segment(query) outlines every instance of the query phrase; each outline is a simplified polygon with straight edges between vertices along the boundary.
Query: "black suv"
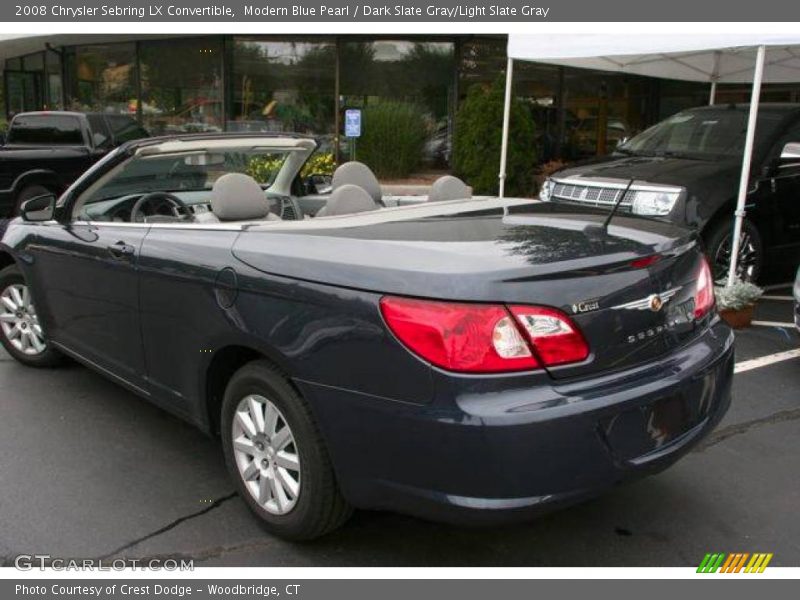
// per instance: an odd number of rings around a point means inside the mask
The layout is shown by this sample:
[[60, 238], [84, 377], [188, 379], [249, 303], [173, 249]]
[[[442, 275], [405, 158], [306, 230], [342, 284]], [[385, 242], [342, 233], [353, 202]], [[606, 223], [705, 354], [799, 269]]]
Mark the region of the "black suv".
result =
[[110, 151], [125, 142], [149, 136], [148, 132], [131, 116], [116, 114], [68, 112], [64, 111], [21, 112], [13, 117], [6, 134], [6, 143], [0, 149], [0, 218], [18, 214], [20, 205], [30, 198], [47, 194], [58, 195], [90, 166]]
[[[732, 223], [738, 189], [749, 105], [740, 104], [702, 107], [683, 111], [650, 128], [618, 147], [612, 155], [561, 170], [546, 181], [539, 196], [542, 200], [605, 207], [613, 206], [633, 179], [631, 189], [620, 204], [620, 211], [666, 219], [674, 223], [692, 226], [700, 230], [713, 266], [715, 279], [725, 278], [730, 258]], [[797, 150], [800, 139], [800, 104], [761, 104], [759, 113], [739, 259], [738, 275], [743, 279], [756, 280], [767, 257], [775, 262], [794, 262], [800, 246], [800, 154]]]

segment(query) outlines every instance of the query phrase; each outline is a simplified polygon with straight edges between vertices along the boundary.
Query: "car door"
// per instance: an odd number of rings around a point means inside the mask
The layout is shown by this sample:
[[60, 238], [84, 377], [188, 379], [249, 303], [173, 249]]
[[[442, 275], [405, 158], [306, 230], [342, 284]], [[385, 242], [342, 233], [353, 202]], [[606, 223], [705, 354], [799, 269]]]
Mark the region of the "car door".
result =
[[768, 210], [771, 214], [769, 230], [771, 239], [765, 240], [766, 244], [773, 251], [800, 247], [800, 159], [780, 159], [782, 151], [787, 143], [800, 143], [800, 122], [794, 122], [780, 138], [773, 148], [769, 179], [763, 182], [765, 190], [763, 192], [768, 198]]
[[48, 336], [55, 344], [108, 372], [117, 378], [141, 390], [144, 382], [144, 363], [140, 331], [138, 262], [141, 246], [148, 229], [146, 224], [100, 223], [75, 220], [65, 223], [50, 222], [37, 228], [36, 240], [26, 249], [33, 262], [32, 268], [34, 295], [43, 298], [40, 314]]

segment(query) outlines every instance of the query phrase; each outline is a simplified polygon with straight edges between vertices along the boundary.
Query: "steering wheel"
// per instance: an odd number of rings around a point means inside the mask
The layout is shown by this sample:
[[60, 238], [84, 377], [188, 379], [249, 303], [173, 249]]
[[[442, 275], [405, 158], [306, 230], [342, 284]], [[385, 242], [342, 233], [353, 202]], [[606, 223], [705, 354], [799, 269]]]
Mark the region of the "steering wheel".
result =
[[135, 203], [131, 210], [131, 222], [141, 223], [146, 222], [147, 216], [142, 212], [143, 207], [156, 201], [169, 204], [170, 208], [171, 216], [178, 220], [185, 221], [193, 221], [194, 218], [190, 210], [184, 202], [177, 196], [168, 192], [157, 191], [142, 195]]

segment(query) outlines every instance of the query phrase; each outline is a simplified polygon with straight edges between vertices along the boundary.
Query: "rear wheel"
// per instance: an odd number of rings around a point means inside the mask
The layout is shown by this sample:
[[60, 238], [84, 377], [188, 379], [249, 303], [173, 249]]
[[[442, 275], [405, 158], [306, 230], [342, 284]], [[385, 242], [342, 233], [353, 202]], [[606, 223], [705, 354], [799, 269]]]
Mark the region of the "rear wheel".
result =
[[270, 533], [292, 540], [306, 540], [319, 537], [337, 528], [349, 518], [351, 510], [339, 490], [325, 444], [305, 402], [283, 376], [267, 361], [257, 361], [244, 366], [232, 378], [225, 392], [222, 411], [221, 430], [226, 463], [240, 495]]
[[54, 193], [50, 189], [42, 185], [36, 184], [25, 186], [17, 195], [15, 201], [15, 207], [12, 216], [15, 217], [20, 215], [22, 204], [31, 198]]
[[[705, 236], [707, 252], [712, 269], [714, 282], [724, 282], [727, 278], [730, 264], [733, 233], [733, 221], [729, 219], [720, 222], [713, 226]], [[762, 240], [759, 231], [750, 221], [743, 220], [737, 264], [737, 277], [745, 281], [755, 282], [761, 273], [764, 257]]]
[[12, 265], [0, 271], [0, 342], [9, 354], [23, 364], [35, 367], [44, 367], [53, 366], [61, 362], [62, 357], [47, 341], [42, 330], [29, 288], [22, 274], [16, 266]]

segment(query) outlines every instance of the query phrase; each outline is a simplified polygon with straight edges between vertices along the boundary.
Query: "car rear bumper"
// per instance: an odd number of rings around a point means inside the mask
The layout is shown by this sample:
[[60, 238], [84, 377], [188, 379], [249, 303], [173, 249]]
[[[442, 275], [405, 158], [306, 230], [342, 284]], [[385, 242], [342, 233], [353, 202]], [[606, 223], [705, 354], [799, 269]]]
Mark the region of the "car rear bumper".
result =
[[719, 320], [692, 342], [657, 361], [625, 371], [573, 382], [554, 381], [545, 375], [495, 378], [457, 378], [441, 373], [434, 402], [423, 406], [396, 402], [305, 382], [296, 382], [317, 414], [345, 496], [357, 507], [392, 510], [445, 521], [474, 523], [514, 520], [593, 496], [620, 482], [657, 472], [672, 464], [696, 444], [719, 422], [729, 406], [734, 362], [733, 333]]

